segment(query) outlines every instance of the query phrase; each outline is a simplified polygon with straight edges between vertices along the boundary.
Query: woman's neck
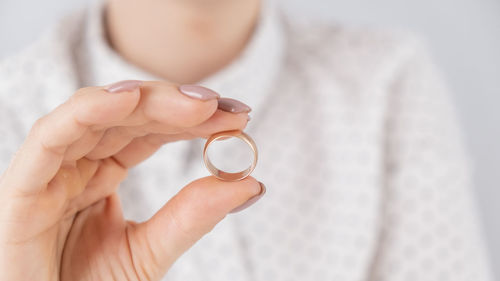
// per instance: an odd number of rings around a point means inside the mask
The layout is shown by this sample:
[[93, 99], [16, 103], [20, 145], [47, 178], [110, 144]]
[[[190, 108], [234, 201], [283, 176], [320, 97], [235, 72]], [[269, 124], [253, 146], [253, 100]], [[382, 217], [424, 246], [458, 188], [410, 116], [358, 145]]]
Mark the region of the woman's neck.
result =
[[228, 64], [242, 51], [253, 31], [257, 20], [260, 6], [260, 0], [246, 0], [242, 1], [222, 0], [109, 0], [106, 15], [106, 24], [109, 41], [113, 48], [128, 61], [145, 70], [172, 82], [181, 83], [195, 83], [219, 70]]

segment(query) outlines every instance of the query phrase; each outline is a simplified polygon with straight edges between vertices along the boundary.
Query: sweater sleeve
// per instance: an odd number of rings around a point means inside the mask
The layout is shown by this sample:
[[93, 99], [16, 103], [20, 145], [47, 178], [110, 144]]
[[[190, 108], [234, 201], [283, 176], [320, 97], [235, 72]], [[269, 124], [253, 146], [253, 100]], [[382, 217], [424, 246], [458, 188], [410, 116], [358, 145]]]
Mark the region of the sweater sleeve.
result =
[[398, 66], [389, 90], [390, 95], [387, 110], [385, 152], [384, 206], [379, 245], [374, 261], [371, 274], [371, 280], [397, 281], [401, 280], [449, 281], [469, 280], [480, 281], [492, 279], [481, 235], [479, 219], [475, 205], [471, 182], [469, 164], [463, 145], [455, 111], [448, 91], [424, 46], [418, 42], [405, 56], [404, 62]]

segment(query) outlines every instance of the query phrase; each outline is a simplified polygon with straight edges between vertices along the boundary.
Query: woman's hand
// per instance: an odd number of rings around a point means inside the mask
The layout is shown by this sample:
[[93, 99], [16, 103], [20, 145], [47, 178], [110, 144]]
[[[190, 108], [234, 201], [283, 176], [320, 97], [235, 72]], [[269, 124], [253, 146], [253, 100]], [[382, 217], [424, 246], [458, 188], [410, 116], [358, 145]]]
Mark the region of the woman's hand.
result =
[[162, 82], [125, 81], [107, 88], [93, 87], [80, 89], [66, 102], [36, 122], [0, 180], [0, 280], [72, 280], [159, 280], [177, 258], [220, 221], [226, 214], [252, 197], [261, 195], [265, 189], [254, 179], [250, 177], [238, 182], [223, 182], [211, 177], [199, 179], [187, 185], [148, 221], [141, 223], [124, 221], [116, 189], [127, 174], [127, 170], [147, 158], [166, 142], [207, 136], [219, 131], [245, 128], [248, 119], [247, 110], [235, 114], [218, 110], [217, 95], [209, 91], [180, 93], [177, 86]]

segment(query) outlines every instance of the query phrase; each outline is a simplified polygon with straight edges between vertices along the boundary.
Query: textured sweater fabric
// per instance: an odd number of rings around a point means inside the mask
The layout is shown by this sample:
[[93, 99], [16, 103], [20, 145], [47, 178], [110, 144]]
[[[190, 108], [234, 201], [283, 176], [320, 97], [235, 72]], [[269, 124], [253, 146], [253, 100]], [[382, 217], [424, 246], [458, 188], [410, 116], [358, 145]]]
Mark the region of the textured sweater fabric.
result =
[[[282, 14], [273, 2], [266, 2], [256, 29], [245, 49], [229, 66], [199, 82], [225, 96], [241, 100], [254, 108], [246, 132], [254, 138], [260, 151], [258, 166], [252, 175], [267, 185], [267, 193], [258, 203], [243, 212], [229, 215], [175, 263], [163, 280], [183, 281], [210, 280], [218, 281], [353, 280], [485, 281], [491, 278], [471, 189], [470, 172], [450, 96], [422, 41], [407, 33], [348, 26], [298, 22]], [[0, 172], [4, 171], [35, 120], [65, 101], [80, 87], [106, 84], [125, 79], [161, 80], [125, 61], [105, 41], [102, 18], [103, 4], [97, 3], [66, 18], [44, 35], [37, 43], [0, 63]], [[185, 184], [208, 173], [203, 164], [201, 155], [203, 139], [167, 144], [143, 163], [131, 170], [119, 190], [126, 218], [145, 221]], [[245, 157], [236, 153], [232, 158]]]

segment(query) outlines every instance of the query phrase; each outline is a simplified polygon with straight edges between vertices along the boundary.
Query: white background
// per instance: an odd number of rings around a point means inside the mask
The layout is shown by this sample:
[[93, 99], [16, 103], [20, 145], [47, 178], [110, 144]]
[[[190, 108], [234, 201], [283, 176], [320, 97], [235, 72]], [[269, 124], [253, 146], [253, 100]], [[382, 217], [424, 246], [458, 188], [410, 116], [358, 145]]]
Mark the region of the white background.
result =
[[[282, 0], [283, 5], [292, 13], [300, 17], [307, 17], [327, 21], [338, 21], [358, 25], [372, 25], [384, 27], [396, 26], [412, 30], [427, 38], [437, 62], [441, 65], [454, 92], [470, 153], [474, 161], [477, 200], [481, 211], [485, 233], [496, 274], [500, 277], [500, 222], [497, 216], [500, 212], [500, 115], [498, 107], [500, 106], [500, 0], [381, 0], [377, 1], [363, 0], [338, 1], [332, 0]], [[0, 0], [0, 58], [12, 53], [35, 39], [41, 31], [54, 22], [64, 13], [85, 4], [86, 0], [63, 1], [59, 0]]]

